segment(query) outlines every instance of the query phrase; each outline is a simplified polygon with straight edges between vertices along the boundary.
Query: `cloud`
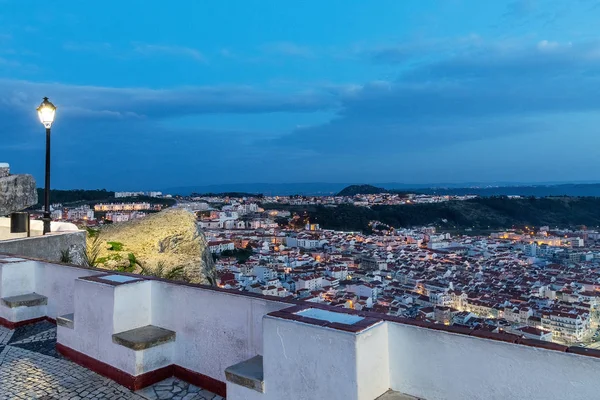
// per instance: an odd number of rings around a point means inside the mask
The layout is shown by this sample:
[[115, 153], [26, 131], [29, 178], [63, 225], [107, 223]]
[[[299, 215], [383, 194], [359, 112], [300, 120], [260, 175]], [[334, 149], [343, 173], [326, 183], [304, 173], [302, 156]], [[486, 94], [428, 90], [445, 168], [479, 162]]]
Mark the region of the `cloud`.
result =
[[402, 64], [422, 58], [427, 58], [445, 56], [460, 51], [476, 48], [482, 44], [483, 40], [479, 35], [472, 34], [463, 37], [453, 38], [422, 39], [381, 46], [377, 46], [370, 48], [362, 48], [357, 51], [359, 55], [377, 64]]
[[[441, 42], [431, 46], [433, 54], [424, 51], [419, 62], [407, 64], [405, 55], [386, 58], [387, 63], [399, 66], [399, 78], [395, 80], [370, 82], [346, 91], [339, 92], [340, 107], [335, 119], [323, 125], [295, 131], [273, 142], [277, 146], [292, 146], [335, 154], [353, 154], [360, 155], [397, 154], [510, 135], [527, 135], [547, 128], [546, 121], [562, 118], [569, 119], [575, 113], [595, 112], [600, 109], [600, 42], [556, 42], [544, 40], [536, 42], [489, 42], [479, 39], [447, 53], [441, 50], [448, 44]], [[411, 49], [399, 54], [414, 54]]]
[[89, 118], [93, 116], [104, 118], [144, 118], [155, 120], [192, 115], [215, 114], [257, 114], [281, 112], [311, 112], [335, 109], [338, 105], [337, 101], [331, 93], [326, 91], [304, 91], [288, 93], [276, 92], [248, 86], [219, 86], [187, 87], [175, 89], [118, 88], [39, 83], [23, 81], [0, 80], [0, 91], [4, 94], [1, 100], [14, 109], [29, 110], [45, 95], [49, 96], [61, 110], [71, 118]]
[[311, 58], [315, 56], [314, 52], [311, 48], [307, 46], [303, 46], [295, 43], [282, 41], [283, 42], [276, 42], [265, 44], [261, 48], [264, 52], [275, 55], [304, 58]]
[[102, 42], [87, 42], [85, 43], [69, 41], [62, 44], [63, 49], [67, 51], [77, 52], [81, 52], [102, 53], [107, 54], [114, 51], [113, 47], [110, 43]]
[[151, 56], [156, 55], [164, 55], [189, 58], [198, 62], [205, 63], [207, 62], [206, 57], [199, 51], [195, 49], [183, 46], [150, 44], [142, 43], [133, 43], [133, 50], [138, 53]]
[[[475, 35], [462, 38], [407, 42], [360, 52], [366, 62], [385, 62], [385, 69], [395, 69], [397, 78], [339, 85], [313, 84], [302, 90], [276, 85], [264, 87], [235, 85], [188, 87], [165, 89], [96, 87], [0, 80], [0, 127], [5, 145], [43, 150], [39, 124], [35, 119], [35, 107], [45, 94], [58, 105], [57, 132], [64, 147], [59, 149], [57, 159], [93, 159], [101, 165], [93, 170], [70, 172], [63, 162], [61, 174], [82, 183], [127, 169], [127, 180], [133, 182], [155, 182], [143, 175], [154, 168], [157, 158], [177, 165], [178, 170], [203, 171], [203, 175], [222, 176], [222, 164], [232, 180], [242, 171], [252, 180], [264, 171], [271, 171], [270, 165], [283, 165], [272, 174], [298, 180], [316, 179], [323, 174], [362, 174], [373, 170], [393, 176], [394, 168], [410, 168], [418, 170], [422, 162], [435, 173], [433, 166], [464, 157], [467, 148], [482, 154], [468, 155], [474, 159], [486, 159], [485, 152], [495, 155], [495, 160], [502, 160], [501, 151], [509, 158], [510, 147], [528, 143], [533, 149], [546, 132], [571, 134], [571, 124], [581, 138], [590, 137], [597, 121], [576, 124], [582, 115], [593, 115], [600, 107], [600, 41], [506, 40], [490, 41]], [[249, 129], [227, 130], [209, 130], [193, 124], [197, 121], [180, 117], [214, 114], [242, 115], [259, 114], [269, 118], [272, 113], [311, 113], [324, 111], [335, 116], [327, 122], [316, 124], [312, 121], [289, 132], [254, 132]], [[127, 151], [107, 150], [90, 156], [85, 149], [110, 149], [115, 142], [119, 149], [135, 149], [135, 153], [149, 155], [134, 162], [127, 159]], [[168, 182], [175, 169], [158, 172], [157, 182]], [[5, 152], [13, 160], [28, 159], [27, 153]], [[398, 53], [376, 60], [394, 48]], [[492, 146], [498, 142], [505, 143], [504, 151]], [[429, 164], [431, 153], [439, 159]], [[221, 153], [211, 149], [228, 149]], [[291, 154], [298, 158], [290, 163]]]
[[132, 54], [142, 55], [146, 57], [162, 57], [166, 56], [182, 58], [187, 58], [200, 63], [206, 63], [207, 59], [199, 50], [188, 47], [175, 45], [153, 44], [137, 42], [133, 42], [128, 46], [116, 46], [110, 43], [104, 42], [83, 42], [69, 41], [64, 43], [62, 47], [65, 51], [92, 53], [121, 58], [131, 58]]

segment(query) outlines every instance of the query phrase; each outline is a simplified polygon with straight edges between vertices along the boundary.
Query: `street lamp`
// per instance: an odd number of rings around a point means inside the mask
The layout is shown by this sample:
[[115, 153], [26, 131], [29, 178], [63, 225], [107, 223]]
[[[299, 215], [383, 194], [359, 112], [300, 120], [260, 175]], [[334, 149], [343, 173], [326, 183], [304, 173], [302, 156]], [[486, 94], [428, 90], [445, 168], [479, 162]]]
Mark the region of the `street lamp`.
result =
[[42, 124], [43, 124], [46, 129], [46, 155], [45, 178], [45, 192], [44, 205], [43, 228], [43, 234], [49, 233], [51, 224], [50, 203], [50, 143], [51, 127], [55, 117], [56, 108], [48, 99], [48, 97], [44, 97], [42, 102], [37, 109], [38, 115]]

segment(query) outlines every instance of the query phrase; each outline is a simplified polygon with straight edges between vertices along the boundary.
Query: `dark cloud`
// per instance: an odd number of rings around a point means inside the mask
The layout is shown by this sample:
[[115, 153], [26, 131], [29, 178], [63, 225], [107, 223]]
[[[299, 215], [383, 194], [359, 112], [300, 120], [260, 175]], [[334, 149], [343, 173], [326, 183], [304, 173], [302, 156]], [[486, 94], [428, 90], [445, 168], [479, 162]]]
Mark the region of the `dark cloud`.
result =
[[[594, 42], [559, 43], [547, 41], [525, 44], [517, 42], [488, 42], [474, 36], [460, 41], [431, 41], [427, 51], [408, 45], [402, 47], [403, 56], [385, 56], [389, 68], [398, 67], [398, 79], [346, 85], [327, 85], [300, 92], [289, 93], [246, 86], [196, 87], [164, 90], [91, 87], [0, 80], [0, 133], [3, 139], [0, 147], [5, 159], [24, 172], [43, 171], [43, 129], [35, 119], [35, 107], [48, 92], [59, 107], [53, 160], [59, 187], [95, 187], [100, 181], [123, 188], [163, 187], [215, 181], [244, 182], [263, 180], [313, 180], [343, 168], [349, 175], [383, 166], [394, 169], [403, 164], [403, 158], [430, 151], [438, 155], [461, 144], [486, 143], [509, 137], [518, 143], [529, 134], [552, 130], [550, 124], [563, 119], [562, 127], [576, 114], [600, 109], [600, 78], [596, 72], [600, 66], [600, 46]], [[262, 140], [251, 130], [224, 131], [210, 130], [188, 124], [185, 128], [169, 126], [170, 118], [210, 114], [256, 114], [314, 112], [335, 110], [335, 117], [328, 123], [281, 133], [278, 139]], [[494, 153], [496, 148], [475, 147]], [[364, 55], [372, 61], [376, 51]]]
[[[271, 149], [252, 146], [257, 133], [250, 130], [212, 130], [190, 124], [186, 127], [169, 125], [170, 118], [210, 114], [247, 114], [304, 113], [334, 109], [338, 103], [332, 90], [316, 90], [289, 94], [249, 87], [200, 87], [166, 90], [108, 88], [2, 80], [0, 84], [0, 137], [0, 152], [3, 162], [10, 162], [17, 172], [33, 173], [41, 180], [43, 171], [44, 131], [38, 120], [35, 109], [45, 94], [58, 106], [57, 119], [53, 128], [53, 169], [56, 173], [53, 183], [57, 187], [94, 187], [98, 183], [115, 188], [136, 187], [140, 188], [172, 186], [175, 181], [179, 184], [206, 182], [205, 177], [218, 176], [225, 171], [231, 175], [233, 169], [257, 173], [268, 168], [276, 158], [269, 154]], [[180, 182], [176, 171], [185, 171]], [[291, 157], [287, 154], [280, 162]]]
[[563, 115], [568, 118], [570, 113], [600, 110], [600, 77], [597, 72], [600, 66], [600, 43], [559, 43], [542, 41], [530, 45], [514, 43], [472, 43], [453, 53], [420, 62], [407, 68], [402, 58], [398, 61], [401, 68], [400, 78], [395, 81], [370, 83], [340, 96], [341, 107], [336, 119], [325, 125], [298, 130], [283, 138], [279, 142], [312, 149], [324, 149], [328, 152], [366, 154], [398, 153], [450, 145], [463, 142], [510, 135], [524, 135], [544, 128], [543, 115]]
[[96, 119], [115, 118], [113, 119], [136, 118], [159, 119], [182, 116], [221, 113], [231, 114], [240, 113], [308, 112], [328, 110], [337, 107], [336, 99], [327, 91], [309, 91], [293, 93], [281, 93], [245, 86], [201, 87], [161, 90], [137, 88], [113, 88], [51, 84], [42, 84], [29, 82], [0, 80], [0, 90], [3, 94], [3, 102], [12, 108], [22, 110], [30, 110], [46, 94], [51, 94], [54, 102], [71, 118]]

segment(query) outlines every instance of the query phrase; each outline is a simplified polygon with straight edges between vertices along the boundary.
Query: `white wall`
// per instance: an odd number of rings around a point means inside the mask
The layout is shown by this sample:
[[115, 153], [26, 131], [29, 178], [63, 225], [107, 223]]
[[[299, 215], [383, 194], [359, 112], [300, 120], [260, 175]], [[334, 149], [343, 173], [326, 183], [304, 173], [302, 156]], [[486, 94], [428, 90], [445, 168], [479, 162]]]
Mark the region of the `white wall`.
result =
[[381, 322], [376, 325], [369, 328], [357, 335], [356, 344], [358, 393], [358, 399], [373, 400], [388, 390], [390, 386], [388, 339], [388, 323]]
[[0, 298], [8, 297], [31, 293], [35, 291], [35, 275], [36, 271], [35, 266], [35, 262], [31, 261], [23, 261], [19, 262], [5, 263], [0, 264]]
[[203, 374], [225, 383], [225, 368], [246, 360], [258, 354], [263, 354], [263, 342], [262, 319], [264, 315], [290, 306], [290, 304], [246, 296], [163, 282], [153, 282], [152, 291], [152, 324], [175, 331], [177, 336], [174, 360], [175, 364]]
[[133, 350], [117, 344], [112, 341], [112, 334], [145, 326], [150, 324], [150, 304], [151, 285], [155, 283], [150, 281], [136, 282], [115, 286], [108, 284], [83, 280], [75, 280], [75, 314], [74, 327], [72, 331], [67, 328], [59, 327], [58, 336], [58, 342], [64, 345], [133, 375], [137, 375], [172, 364], [175, 347], [175, 343], [170, 343], [137, 352]]
[[483, 399], [494, 400], [519, 399], [538, 400], [591, 399], [598, 398], [597, 380], [600, 375], [600, 359], [496, 341], [393, 323], [388, 323], [389, 341], [390, 381], [392, 389], [429, 400]]
[[[28, 260], [14, 263], [0, 264], [0, 297], [36, 292], [48, 297], [47, 316], [54, 317], [75, 311], [75, 331], [59, 326], [60, 343], [135, 375], [173, 363], [222, 381], [225, 368], [259, 354], [264, 355], [265, 393], [261, 394], [241, 388], [233, 388], [228, 397], [233, 400], [325, 399], [372, 400], [389, 388], [429, 400], [481, 399], [497, 400], [514, 399], [550, 400], [578, 398], [597, 399], [597, 379], [600, 374], [600, 359], [496, 341], [388, 322], [378, 324], [358, 334], [266, 316], [270, 312], [286, 308], [289, 304], [260, 298], [159, 281], [148, 281], [115, 286], [76, 279], [101, 273], [93, 270]], [[140, 353], [112, 343], [112, 334], [149, 323], [176, 331], [176, 342]]]
[[35, 292], [44, 295], [48, 298], [47, 316], [54, 319], [58, 316], [73, 313], [75, 309], [74, 302], [75, 282], [77, 278], [95, 275], [98, 275], [102, 271], [93, 270], [71, 266], [59, 265], [45, 262], [33, 261], [28, 261], [28, 263], [35, 265], [36, 276], [35, 285]]
[[296, 321], [280, 319], [266, 316], [264, 320], [264, 362], [265, 398], [269, 400], [288, 399], [300, 400], [329, 399], [357, 400], [357, 379], [356, 336], [352, 333], [345, 332], [302, 323]]
[[151, 324], [151, 311], [152, 307], [151, 298], [151, 291], [152, 285], [159, 284], [159, 282], [145, 281], [141, 281], [119, 285], [114, 287], [114, 305], [112, 325], [113, 325], [113, 333], [118, 333], [146, 326]]

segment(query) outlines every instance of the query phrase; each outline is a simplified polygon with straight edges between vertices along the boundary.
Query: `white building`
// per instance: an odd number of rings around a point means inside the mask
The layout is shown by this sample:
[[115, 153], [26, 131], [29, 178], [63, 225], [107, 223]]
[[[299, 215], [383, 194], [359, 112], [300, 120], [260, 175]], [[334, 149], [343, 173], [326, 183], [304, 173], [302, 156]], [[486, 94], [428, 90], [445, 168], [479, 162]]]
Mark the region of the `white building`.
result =
[[310, 275], [298, 278], [298, 280], [296, 283], [296, 290], [308, 289], [309, 290], [315, 290], [319, 289], [323, 287], [323, 277], [319, 275], [313, 274], [315, 275]]
[[94, 220], [94, 211], [87, 205], [67, 210], [67, 219], [72, 220]]
[[554, 337], [562, 339], [566, 341], [581, 341], [583, 338], [591, 333], [590, 320], [589, 314], [584, 312], [575, 313], [571, 313], [556, 311], [542, 314], [542, 328], [548, 330], [552, 331]]
[[212, 241], [208, 242], [209, 249], [211, 253], [219, 254], [224, 251], [229, 250], [234, 250], [234, 244], [232, 241], [228, 240], [221, 240], [217, 241]]

